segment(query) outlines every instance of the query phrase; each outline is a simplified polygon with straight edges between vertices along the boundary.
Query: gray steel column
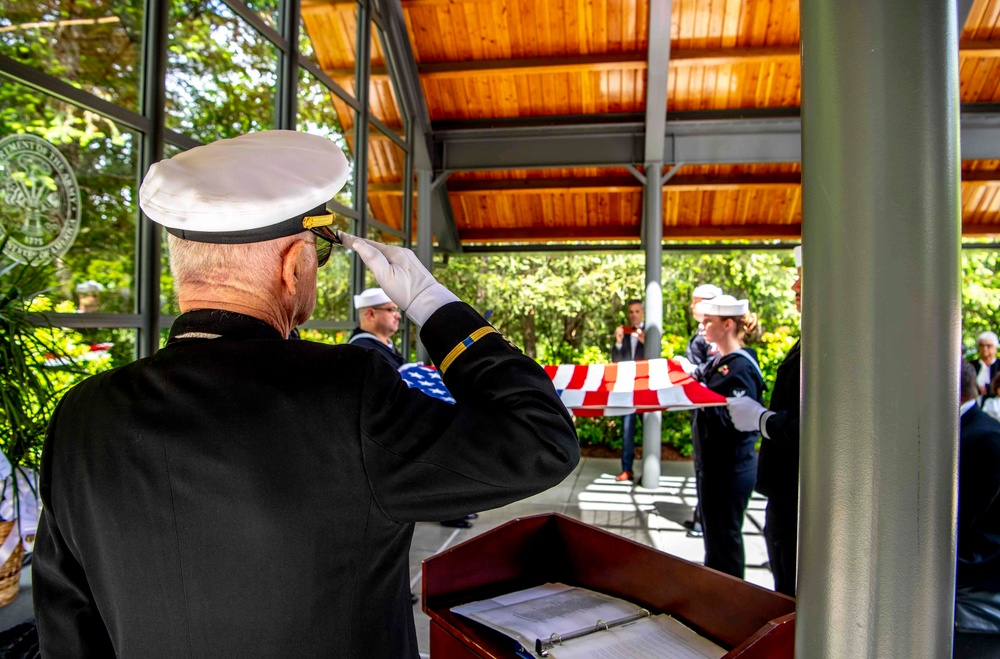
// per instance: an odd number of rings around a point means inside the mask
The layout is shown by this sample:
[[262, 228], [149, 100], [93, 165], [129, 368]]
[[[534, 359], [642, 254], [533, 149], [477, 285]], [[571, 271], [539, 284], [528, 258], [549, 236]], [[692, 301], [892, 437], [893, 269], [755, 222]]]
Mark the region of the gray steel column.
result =
[[[416, 252], [418, 259], [429, 271], [433, 272], [433, 257], [431, 211], [433, 188], [433, 172], [426, 169], [418, 169], [416, 173], [417, 179], [417, 247]], [[417, 361], [430, 362], [429, 356], [421, 341], [418, 332], [417, 343]]]
[[[143, 47], [142, 115], [151, 121], [148, 130], [143, 133], [140, 146], [140, 182], [152, 165], [162, 159], [164, 148], [165, 110], [166, 97], [165, 88], [169, 11], [169, 0], [147, 0], [146, 5]], [[136, 239], [136, 285], [137, 311], [143, 320], [136, 341], [136, 358], [151, 356], [158, 350], [160, 342], [160, 284], [162, 228], [141, 212]]]
[[951, 657], [954, 590], [959, 332], [959, 253], [960, 231], [958, 40], [955, 2], [914, 2], [910, 0], [809, 0], [801, 8], [803, 68], [802, 106], [804, 290], [800, 556], [796, 632], [797, 657]]
[[[644, 359], [653, 359], [661, 357], [661, 343], [663, 319], [663, 307], [661, 282], [663, 222], [662, 204], [663, 162], [654, 161], [645, 163], [646, 182], [644, 192], [645, 215], [644, 219], [646, 288], [645, 293], [645, 330]], [[661, 436], [662, 412], [652, 412], [643, 414], [643, 444], [642, 485], [647, 488], [658, 488], [661, 471]]]

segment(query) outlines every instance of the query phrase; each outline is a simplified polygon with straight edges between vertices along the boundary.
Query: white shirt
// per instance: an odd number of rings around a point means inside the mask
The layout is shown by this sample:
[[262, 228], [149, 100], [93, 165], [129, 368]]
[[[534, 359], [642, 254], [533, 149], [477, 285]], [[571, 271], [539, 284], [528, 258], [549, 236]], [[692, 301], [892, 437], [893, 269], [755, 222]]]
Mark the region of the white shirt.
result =
[[991, 382], [990, 373], [990, 366], [985, 364], [982, 360], [979, 360], [980, 366], [977, 376], [977, 386], [984, 387], [988, 390]]
[[996, 420], [1000, 421], [1000, 398], [994, 397], [985, 400], [982, 408], [984, 412]]

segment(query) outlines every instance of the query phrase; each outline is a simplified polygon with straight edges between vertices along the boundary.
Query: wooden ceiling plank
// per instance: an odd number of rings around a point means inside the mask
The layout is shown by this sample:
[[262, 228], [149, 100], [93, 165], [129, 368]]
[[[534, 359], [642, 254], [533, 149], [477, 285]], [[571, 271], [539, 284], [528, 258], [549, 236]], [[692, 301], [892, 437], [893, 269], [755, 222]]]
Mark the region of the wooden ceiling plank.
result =
[[721, 45], [722, 48], [732, 48], [736, 46], [738, 37], [741, 17], [743, 13], [742, 8], [743, 0], [725, 0]]
[[634, 51], [638, 48], [637, 4], [634, 0], [626, 0], [622, 5], [622, 51]]
[[[623, 39], [622, 12], [622, 0], [607, 0], [607, 37], [606, 52], [621, 52]], [[541, 5], [547, 5], [547, 2], [542, 2]]]
[[772, 3], [771, 0], [757, 0], [754, 3], [756, 10], [754, 17], [754, 21], [751, 27], [751, 45], [756, 46], [764, 46], [766, 43]]
[[696, 9], [694, 20], [693, 47], [700, 48], [705, 48], [709, 46], [710, 28], [713, 7], [711, 0], [697, 0], [695, 7]]

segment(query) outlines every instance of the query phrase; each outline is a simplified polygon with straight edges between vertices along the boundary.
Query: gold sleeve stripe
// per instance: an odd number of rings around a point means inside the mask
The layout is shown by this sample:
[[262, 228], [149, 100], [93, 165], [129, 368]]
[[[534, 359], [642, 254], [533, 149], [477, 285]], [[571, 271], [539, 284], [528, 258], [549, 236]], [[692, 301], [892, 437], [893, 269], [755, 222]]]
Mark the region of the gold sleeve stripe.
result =
[[485, 326], [475, 331], [452, 349], [440, 364], [440, 369], [443, 375], [457, 357], [477, 341], [488, 334], [493, 333], [498, 333], [497, 330], [490, 326]]

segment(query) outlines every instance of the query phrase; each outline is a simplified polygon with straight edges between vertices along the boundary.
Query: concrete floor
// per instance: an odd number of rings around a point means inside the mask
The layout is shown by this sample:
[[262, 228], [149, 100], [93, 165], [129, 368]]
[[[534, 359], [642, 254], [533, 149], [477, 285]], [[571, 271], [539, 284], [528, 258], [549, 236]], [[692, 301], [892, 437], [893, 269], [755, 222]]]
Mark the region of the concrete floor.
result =
[[[636, 488], [629, 483], [618, 483], [613, 479], [621, 467], [618, 459], [583, 458], [574, 472], [561, 484], [533, 497], [499, 509], [481, 512], [471, 529], [451, 529], [432, 523], [417, 523], [410, 552], [411, 587], [414, 593], [420, 594], [421, 562], [426, 558], [513, 519], [548, 512], [558, 512], [696, 563], [702, 563], [704, 555], [702, 539], [688, 537], [681, 523], [690, 517], [696, 499], [692, 462], [664, 462], [659, 487], [655, 489]], [[747, 581], [773, 589], [773, 579], [766, 565], [767, 553], [761, 530], [764, 520], [765, 499], [755, 495], [751, 501], [743, 531], [746, 549]], [[22, 570], [20, 595], [14, 602], [0, 609], [0, 630], [7, 629], [32, 617], [30, 569]], [[429, 651], [429, 620], [417, 604], [413, 607], [419, 645], [422, 655], [427, 656]]]
[[[696, 501], [693, 462], [664, 462], [659, 487], [655, 489], [636, 488], [629, 483], [618, 483], [613, 479], [620, 469], [619, 459], [583, 458], [574, 472], [561, 484], [543, 493], [500, 509], [482, 512], [471, 529], [452, 529], [429, 523], [417, 523], [410, 553], [411, 590], [419, 596], [421, 562], [426, 558], [513, 519], [548, 512], [558, 512], [699, 564], [703, 562], [705, 548], [701, 539], [688, 537], [682, 522], [690, 518]], [[743, 529], [746, 557], [746, 580], [769, 589], [773, 588], [773, 578], [767, 566], [767, 553], [762, 533], [766, 499], [755, 494], [751, 501]], [[417, 603], [413, 608], [421, 655], [429, 655], [429, 620]]]

